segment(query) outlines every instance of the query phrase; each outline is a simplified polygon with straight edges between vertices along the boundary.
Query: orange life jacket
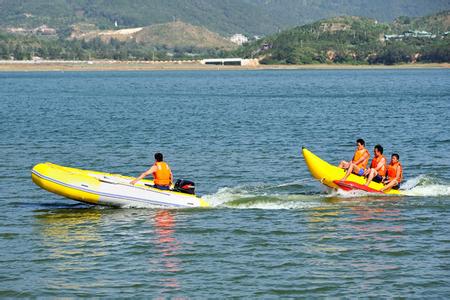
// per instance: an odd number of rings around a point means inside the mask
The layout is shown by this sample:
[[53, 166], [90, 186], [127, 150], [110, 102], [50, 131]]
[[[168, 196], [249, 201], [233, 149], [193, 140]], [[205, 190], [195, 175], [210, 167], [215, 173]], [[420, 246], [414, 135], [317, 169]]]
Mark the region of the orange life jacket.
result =
[[353, 158], [353, 162], [355, 162], [359, 160], [366, 152], [368, 155], [367, 159], [366, 159], [357, 165], [360, 168], [365, 169], [368, 163], [370, 156], [370, 154], [367, 149], [363, 148], [365, 149], [360, 150], [356, 150]]
[[165, 162], [155, 162], [154, 166], [158, 167], [157, 168], [156, 172], [153, 173], [154, 180], [154, 184], [163, 186], [167, 186], [171, 184], [171, 171], [167, 163]]
[[372, 160], [371, 164], [371, 168], [375, 169], [378, 165], [380, 161], [384, 158], [385, 159], [385, 163], [382, 166], [378, 171], [378, 175], [383, 176], [387, 175], [386, 174], [386, 160], [384, 156], [382, 155], [378, 156], [380, 157], [374, 157]]
[[389, 164], [388, 167], [387, 172], [389, 180], [392, 180], [396, 178], [397, 176], [397, 169], [400, 173], [400, 176], [399, 183], [402, 181], [403, 177], [403, 170], [401, 165], [400, 162], [395, 163], [397, 164]]

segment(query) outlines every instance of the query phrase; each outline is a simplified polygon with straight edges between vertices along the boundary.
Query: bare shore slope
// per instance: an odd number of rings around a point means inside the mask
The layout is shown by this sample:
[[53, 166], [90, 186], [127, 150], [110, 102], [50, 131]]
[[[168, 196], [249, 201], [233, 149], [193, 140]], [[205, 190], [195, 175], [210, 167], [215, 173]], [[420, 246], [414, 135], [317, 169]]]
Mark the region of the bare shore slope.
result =
[[9, 72], [22, 71], [26, 72], [39, 71], [126, 71], [149, 70], [253, 70], [282, 69], [386, 69], [399, 68], [403, 69], [418, 68], [450, 68], [450, 63], [445, 63], [439, 64], [435, 63], [425, 64], [405, 64], [389, 66], [383, 65], [356, 65], [334, 64], [289, 65], [268, 65], [246, 66], [235, 66], [205, 65], [197, 61], [122, 61], [106, 60], [84, 61], [47, 61], [43, 60], [37, 61], [20, 61], [0, 60], [0, 72]]

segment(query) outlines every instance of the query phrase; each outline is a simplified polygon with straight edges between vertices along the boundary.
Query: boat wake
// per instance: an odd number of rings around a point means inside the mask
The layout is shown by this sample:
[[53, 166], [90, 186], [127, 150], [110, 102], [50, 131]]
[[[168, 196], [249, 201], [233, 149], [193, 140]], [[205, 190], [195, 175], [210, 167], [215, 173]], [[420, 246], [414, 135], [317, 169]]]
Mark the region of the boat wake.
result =
[[[258, 184], [260, 185], [244, 185], [233, 187], [228, 187], [220, 188], [216, 193], [203, 196], [204, 199], [214, 207], [219, 208], [264, 209], [297, 209], [317, 207], [323, 205], [325, 201], [338, 198], [347, 199], [356, 199], [379, 200], [385, 198], [392, 198], [398, 196], [388, 195], [376, 195], [362, 191], [356, 191], [330, 190], [327, 192], [317, 192], [317, 187], [310, 184], [310, 181], [296, 181], [288, 183], [284, 183], [276, 185]], [[450, 196], [450, 184], [446, 183], [442, 180], [432, 176], [426, 175], [421, 175], [403, 182], [401, 191], [403, 195], [418, 197], [433, 197]]]
[[405, 195], [410, 196], [438, 197], [443, 196], [450, 196], [450, 184], [438, 178], [428, 175], [420, 175], [420, 176], [407, 180], [402, 186], [403, 192]]
[[[341, 202], [381, 201], [389, 199], [396, 199], [398, 196], [389, 195], [371, 194], [364, 191], [321, 190], [316, 182], [312, 179], [308, 179], [278, 184], [267, 184], [263, 183], [250, 185], [241, 185], [234, 187], [225, 187], [221, 188], [215, 193], [201, 196], [214, 208], [253, 209], [265, 209], [269, 210], [286, 209], [312, 209], [326, 205], [333, 205], [336, 201]], [[403, 195], [413, 197], [441, 197], [450, 196], [450, 184], [441, 179], [428, 175], [423, 175], [409, 179], [404, 182], [401, 190]], [[125, 206], [122, 208], [160, 208], [160, 207], [148, 205], [134, 205], [130, 206]], [[61, 206], [63, 204], [59, 203], [57, 205]]]
[[[442, 180], [438, 178], [428, 175], [422, 175], [409, 179], [402, 183], [401, 189], [402, 195], [420, 197], [431, 197], [450, 196], [450, 184], [446, 183]], [[377, 198], [384, 197], [397, 197], [397, 195], [385, 195], [379, 194], [375, 195], [364, 191], [356, 190], [348, 191], [340, 190], [335, 191], [330, 191], [328, 197], [350, 198], [367, 197]]]
[[251, 209], [297, 209], [313, 207], [320, 205], [321, 199], [327, 196], [325, 193], [320, 194], [312, 192], [313, 188], [306, 185], [304, 181], [295, 181], [288, 183], [284, 183], [276, 185], [265, 184], [253, 185], [243, 185], [235, 187], [227, 187], [221, 188], [214, 194], [202, 196], [204, 199], [214, 207]]
[[[378, 199], [381, 197], [393, 197], [393, 195], [375, 194], [371, 193], [361, 190], [352, 190], [348, 191], [340, 190], [330, 190], [328, 195], [326, 196], [329, 198], [343, 198], [348, 199], [353, 198], [374, 197]], [[394, 195], [395, 198], [398, 195]]]

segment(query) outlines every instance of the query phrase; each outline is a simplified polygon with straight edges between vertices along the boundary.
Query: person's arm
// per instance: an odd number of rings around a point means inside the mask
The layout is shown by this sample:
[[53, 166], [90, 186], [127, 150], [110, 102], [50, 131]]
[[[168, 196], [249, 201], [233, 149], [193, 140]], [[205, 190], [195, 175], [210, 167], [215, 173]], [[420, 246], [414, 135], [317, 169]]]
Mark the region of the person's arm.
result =
[[375, 168], [376, 171], [378, 172], [382, 167], [382, 166], [386, 164], [386, 161], [384, 157], [381, 161], [380, 159], [380, 161]]
[[361, 163], [365, 160], [368, 159], [369, 155], [368, 152], [364, 152], [366, 153], [357, 161], [353, 163], [356, 165], [357, 165]]
[[169, 166], [170, 176], [170, 185], [174, 184], [173, 183], [173, 174]]
[[140, 176], [136, 178], [132, 181], [129, 183], [132, 185], [136, 184], [139, 181], [149, 175], [155, 172], [156, 170], [156, 166], [152, 166], [152, 167], [147, 170], [148, 171], [143, 172]]
[[395, 179], [394, 179], [385, 183], [387, 184], [379, 191], [383, 192], [390, 189], [394, 186], [398, 184], [397, 181], [396, 177]]
[[396, 173], [396, 177], [395, 179], [398, 185], [399, 182], [400, 183], [402, 172], [402, 166], [401, 168], [400, 163], [397, 167]]
[[393, 187], [399, 184], [400, 182], [401, 173], [402, 171], [401, 166], [397, 166], [396, 174], [396, 178], [392, 179], [393, 180], [388, 180], [383, 183], [385, 183], [385, 187], [383, 187], [380, 191], [384, 192], [382, 191], [388, 190]]

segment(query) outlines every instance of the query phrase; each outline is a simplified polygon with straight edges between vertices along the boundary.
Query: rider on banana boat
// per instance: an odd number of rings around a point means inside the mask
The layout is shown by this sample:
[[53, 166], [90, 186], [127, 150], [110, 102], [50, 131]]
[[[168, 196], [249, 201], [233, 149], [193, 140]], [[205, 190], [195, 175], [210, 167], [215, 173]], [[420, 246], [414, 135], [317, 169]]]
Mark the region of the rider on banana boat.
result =
[[393, 189], [398, 189], [400, 188], [400, 184], [403, 178], [403, 169], [401, 164], [399, 161], [399, 156], [397, 153], [393, 153], [391, 157], [391, 159], [390, 163], [387, 168], [387, 177], [385, 181], [384, 180], [384, 184], [387, 184], [379, 191], [383, 192], [392, 188]]
[[367, 170], [366, 171], [364, 175], [368, 176], [367, 180], [366, 181], [365, 186], [368, 186], [372, 180], [378, 183], [382, 182], [385, 178], [387, 170], [387, 161], [383, 154], [383, 148], [381, 145], [377, 144], [374, 148], [374, 158], [373, 158], [369, 169]]
[[338, 166], [340, 168], [348, 170], [345, 175], [340, 181], [345, 181], [352, 172], [357, 175], [364, 175], [366, 167], [370, 157], [370, 153], [365, 147], [365, 142], [363, 139], [359, 139], [356, 141], [357, 147], [352, 160], [349, 162], [342, 160]]

